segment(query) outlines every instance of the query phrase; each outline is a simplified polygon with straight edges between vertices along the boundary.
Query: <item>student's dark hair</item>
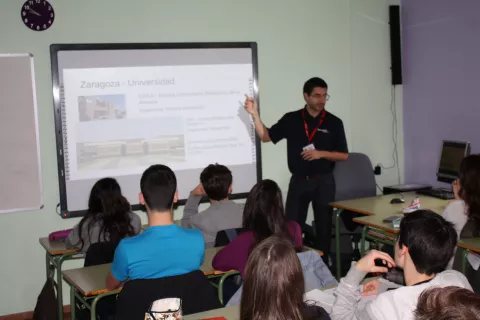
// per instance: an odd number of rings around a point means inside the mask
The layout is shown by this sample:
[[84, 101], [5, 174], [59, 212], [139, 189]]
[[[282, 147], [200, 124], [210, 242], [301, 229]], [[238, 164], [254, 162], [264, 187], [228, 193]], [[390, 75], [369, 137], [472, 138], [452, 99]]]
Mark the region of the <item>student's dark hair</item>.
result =
[[263, 240], [273, 235], [279, 235], [284, 237], [293, 241], [293, 237], [289, 236], [288, 225], [285, 215], [281, 191], [276, 182], [266, 179], [257, 183], [251, 190], [247, 198], [244, 209], [243, 218], [243, 228], [253, 232], [254, 238], [254, 242], [251, 248], [253, 248]]
[[229, 193], [229, 188], [232, 183], [232, 173], [226, 166], [218, 164], [211, 164], [202, 171], [200, 177], [200, 181], [207, 196], [212, 200], [220, 201], [228, 197]]
[[314, 77], [306, 81], [303, 87], [303, 93], [304, 93], [310, 96], [314, 89], [318, 87], [328, 89], [328, 86], [326, 82], [322, 79], [318, 77]]
[[406, 246], [417, 271], [422, 274], [431, 275], [439, 273], [445, 270], [449, 261], [452, 257], [457, 240], [457, 234], [452, 223], [449, 222], [440, 215], [429, 210], [418, 210], [408, 214], [402, 219], [400, 226], [400, 231], [398, 240], [400, 248]]
[[140, 188], [148, 208], [152, 211], [167, 211], [172, 209], [177, 185], [176, 177], [173, 171], [168, 166], [156, 164], [158, 165], [153, 165], [146, 169], [141, 178], [140, 183]]
[[[307, 319], [305, 310], [307, 306], [303, 299], [305, 288], [302, 267], [291, 242], [282, 237], [272, 236], [261, 242], [250, 254], [245, 270], [240, 310], [240, 319], [245, 320], [303, 320]], [[328, 314], [322, 308], [315, 315], [315, 319], [329, 319]]]
[[123, 238], [135, 235], [135, 232], [131, 224], [131, 215], [130, 217], [131, 208], [130, 204], [122, 194], [120, 186], [116, 180], [112, 178], [104, 178], [97, 181], [92, 188], [90, 194], [88, 204], [88, 209], [85, 215], [81, 220], [79, 224], [79, 240], [80, 248], [84, 247], [85, 241], [89, 236], [92, 228], [95, 224], [99, 224], [101, 228], [96, 242], [107, 242], [117, 243]]
[[480, 296], [467, 289], [453, 286], [443, 288], [437, 287], [423, 291], [418, 300], [417, 304], [417, 308], [414, 313], [415, 317], [415, 320], [463, 320], [480, 319]]
[[464, 200], [466, 205], [468, 218], [474, 222], [477, 232], [476, 236], [480, 236], [480, 153], [475, 155], [471, 155], [464, 158], [461, 164], [460, 171], [460, 197]]

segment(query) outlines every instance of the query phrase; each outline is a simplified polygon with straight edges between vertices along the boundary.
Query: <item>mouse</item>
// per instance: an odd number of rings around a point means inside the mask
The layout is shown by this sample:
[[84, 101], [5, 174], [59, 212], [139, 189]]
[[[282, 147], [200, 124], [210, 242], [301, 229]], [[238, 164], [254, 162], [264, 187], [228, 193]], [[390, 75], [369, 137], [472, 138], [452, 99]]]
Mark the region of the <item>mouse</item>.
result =
[[404, 199], [398, 198], [393, 198], [390, 202], [391, 204], [395, 204], [404, 203], [405, 201]]

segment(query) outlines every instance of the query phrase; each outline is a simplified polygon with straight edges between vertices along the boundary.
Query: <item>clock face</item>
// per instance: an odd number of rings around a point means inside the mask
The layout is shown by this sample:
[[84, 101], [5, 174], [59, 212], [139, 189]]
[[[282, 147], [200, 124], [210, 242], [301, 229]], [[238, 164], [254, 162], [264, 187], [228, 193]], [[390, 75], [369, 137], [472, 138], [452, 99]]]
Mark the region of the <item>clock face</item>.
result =
[[48, 29], [52, 25], [54, 21], [55, 15], [53, 8], [48, 1], [40, 0], [29, 0], [24, 3], [21, 9], [21, 17], [24, 24], [30, 29], [36, 31], [42, 31]]

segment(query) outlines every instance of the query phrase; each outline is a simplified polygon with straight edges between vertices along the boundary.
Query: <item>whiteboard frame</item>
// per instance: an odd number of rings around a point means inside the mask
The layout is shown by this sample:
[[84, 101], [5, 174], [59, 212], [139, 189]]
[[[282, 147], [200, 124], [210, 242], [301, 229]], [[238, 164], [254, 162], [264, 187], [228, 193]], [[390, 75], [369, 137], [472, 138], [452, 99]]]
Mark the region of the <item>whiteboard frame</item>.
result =
[[[258, 77], [258, 63], [257, 42], [198, 42], [186, 43], [114, 43], [92, 44], [52, 44], [50, 47], [51, 65], [54, 115], [56, 142], [60, 204], [60, 216], [63, 218], [82, 217], [86, 212], [86, 210], [68, 211], [65, 169], [65, 163], [63, 153], [64, 146], [62, 124], [62, 114], [60, 96], [60, 77], [58, 67], [58, 52], [63, 51], [109, 50], [125, 50], [178, 49], [205, 49], [244, 48], [251, 49], [252, 55], [253, 79], [253, 92], [260, 112]], [[261, 141], [255, 132], [256, 161], [257, 181], [262, 180], [262, 168]], [[248, 196], [248, 192], [229, 195], [231, 199], [243, 199]], [[137, 204], [132, 204], [132, 210], [145, 210], [144, 206]], [[186, 199], [179, 199], [176, 205], [185, 205]], [[206, 202], [209, 200], [204, 197], [201, 202]]]
[[10, 54], [0, 54], [0, 58], [15, 57], [29, 57], [30, 59], [31, 76], [32, 94], [33, 98], [34, 118], [35, 132], [36, 136], [37, 158], [37, 168], [39, 176], [39, 183], [40, 197], [39, 201], [40, 205], [37, 207], [29, 207], [19, 208], [4, 210], [0, 210], [0, 214], [14, 212], [25, 211], [40, 210], [44, 208], [44, 197], [43, 182], [42, 167], [40, 147], [39, 127], [38, 114], [38, 107], [36, 87], [35, 73], [34, 62], [34, 58], [33, 54], [29, 53], [14, 53]]

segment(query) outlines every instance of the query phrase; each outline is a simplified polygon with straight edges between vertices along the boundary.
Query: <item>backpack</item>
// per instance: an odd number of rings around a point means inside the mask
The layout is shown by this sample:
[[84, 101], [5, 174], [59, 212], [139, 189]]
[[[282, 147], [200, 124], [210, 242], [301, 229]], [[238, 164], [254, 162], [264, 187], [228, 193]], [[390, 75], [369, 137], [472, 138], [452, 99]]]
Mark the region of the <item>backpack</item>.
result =
[[33, 316], [33, 320], [58, 320], [59, 318], [58, 302], [56, 294], [55, 283], [52, 277], [48, 277], [37, 299], [37, 302], [34, 311]]

